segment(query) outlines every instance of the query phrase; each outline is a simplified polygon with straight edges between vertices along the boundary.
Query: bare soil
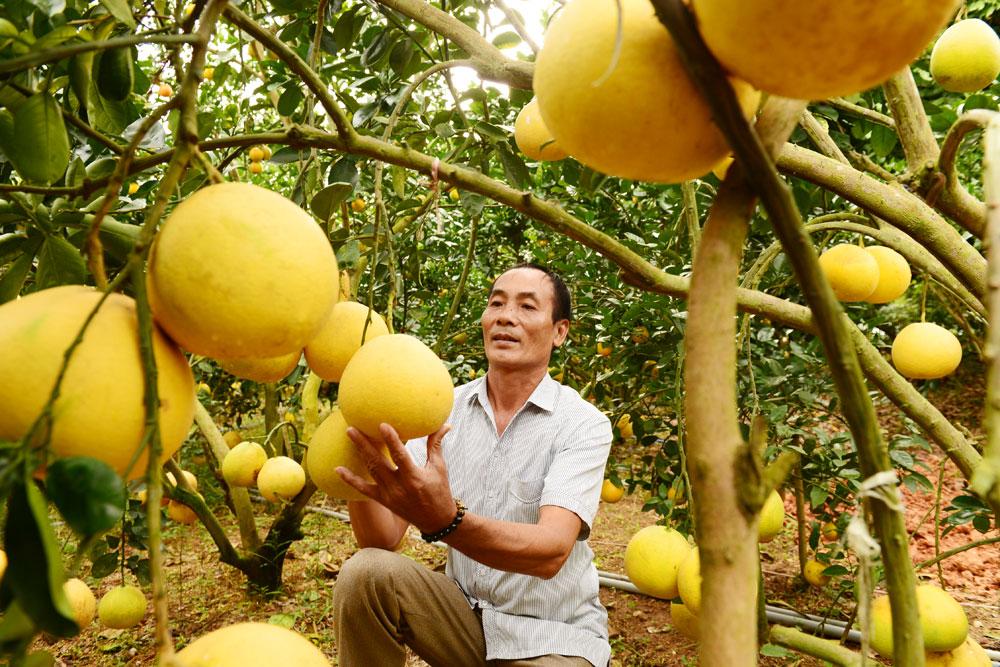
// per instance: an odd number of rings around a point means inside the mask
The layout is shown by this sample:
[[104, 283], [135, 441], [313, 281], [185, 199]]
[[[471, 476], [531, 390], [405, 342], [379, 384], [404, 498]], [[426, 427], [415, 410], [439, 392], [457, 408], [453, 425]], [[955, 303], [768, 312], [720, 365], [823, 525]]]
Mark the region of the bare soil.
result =
[[[262, 597], [248, 593], [241, 574], [219, 563], [214, 546], [203, 527], [170, 525], [165, 536], [171, 626], [178, 647], [213, 629], [243, 620], [270, 621], [288, 625], [314, 642], [335, 663], [330, 594], [340, 567], [356, 548], [348, 525], [321, 514], [308, 514], [303, 526], [307, 538], [293, 545], [285, 568], [284, 589], [278, 596]], [[615, 667], [697, 664], [696, 644], [671, 628], [668, 602], [612, 589], [601, 589], [602, 601], [608, 609]], [[942, 583], [962, 603], [970, 618], [972, 635], [985, 647], [1000, 650], [1000, 547], [995, 544], [972, 549], [945, 560], [939, 569], [931, 566], [918, 571], [922, 579]], [[763, 567], [770, 602], [843, 619], [851, 607], [843, 598], [835, 600], [834, 585], [820, 591], [805, 584], [799, 576], [793, 499], [786, 495], [786, 522], [781, 536], [763, 547]], [[122, 631], [104, 629], [95, 622], [78, 637], [50, 645], [61, 665], [85, 666], [154, 665], [153, 622], [151, 614], [138, 628]], [[629, 495], [617, 504], [601, 506], [591, 538], [599, 570], [623, 573], [623, 552], [630, 536], [640, 528], [655, 522], [655, 515], [641, 512], [642, 499]], [[909, 547], [916, 564], [944, 550], [986, 537], [967, 526], [955, 529], [935, 547], [934, 494], [905, 492], [908, 529], [914, 532]], [[974, 437], [981, 437], [979, 426], [982, 391], [980, 371], [964, 373], [930, 390], [931, 400], [955, 422], [968, 429]], [[411, 538], [404, 552], [434, 568], [442, 566], [444, 552]], [[943, 506], [962, 491], [963, 482], [951, 463], [944, 465]], [[892, 406], [880, 406], [880, 418], [887, 435], [901, 430], [900, 418]], [[798, 657], [762, 658], [763, 665], [820, 665], [820, 661]], [[923, 457], [929, 479], [935, 480], [943, 457], [930, 452]], [[97, 585], [98, 595], [117, 583], [116, 574]], [[262, 530], [267, 524], [266, 507], [260, 507]], [[235, 525], [227, 520], [232, 539], [237, 541]], [[320, 494], [314, 502], [322, 504], [326, 499]]]

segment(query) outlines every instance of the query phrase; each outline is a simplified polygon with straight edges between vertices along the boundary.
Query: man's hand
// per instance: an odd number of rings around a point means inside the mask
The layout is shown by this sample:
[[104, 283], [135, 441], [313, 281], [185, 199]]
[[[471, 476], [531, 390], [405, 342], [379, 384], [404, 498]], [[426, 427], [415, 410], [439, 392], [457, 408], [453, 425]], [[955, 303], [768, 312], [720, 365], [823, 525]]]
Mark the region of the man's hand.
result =
[[370, 483], [344, 467], [338, 467], [337, 472], [346, 483], [415, 526], [424, 533], [431, 533], [448, 526], [455, 517], [456, 507], [451, 492], [441, 445], [443, 437], [450, 429], [450, 425], [445, 425], [427, 438], [427, 458], [425, 466], [419, 467], [413, 462], [397, 432], [390, 424], [382, 423], [380, 427], [381, 436], [389, 452], [390, 460], [384, 457], [379, 443], [353, 427], [346, 432], [358, 449], [374, 482]]

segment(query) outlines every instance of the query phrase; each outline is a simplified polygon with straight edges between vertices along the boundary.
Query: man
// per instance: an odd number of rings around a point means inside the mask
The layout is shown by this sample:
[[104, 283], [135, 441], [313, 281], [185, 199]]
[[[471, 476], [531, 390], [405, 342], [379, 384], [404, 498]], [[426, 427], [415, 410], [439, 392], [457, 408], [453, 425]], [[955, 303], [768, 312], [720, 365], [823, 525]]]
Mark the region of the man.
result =
[[[571, 389], [555, 382], [547, 373], [551, 352], [566, 340], [571, 314], [569, 293], [561, 279], [546, 268], [528, 264], [510, 269], [494, 281], [481, 321], [488, 367], [486, 376], [457, 388], [449, 424], [427, 438], [403, 444], [389, 424], [380, 428], [392, 460], [384, 459], [373, 441], [353, 428], [348, 433], [360, 450], [375, 483], [368, 483], [345, 468], [337, 468], [343, 479], [372, 500], [349, 502], [351, 524], [361, 550], [344, 564], [333, 594], [340, 665], [347, 667], [403, 666], [406, 644], [432, 666], [461, 667], [466, 665], [601, 666], [608, 665], [607, 615], [598, 598], [598, 578], [586, 540], [596, 511], [612, 434], [609, 420]], [[446, 574], [436, 572], [392, 551], [412, 523], [428, 541], [441, 540], [449, 546]]]

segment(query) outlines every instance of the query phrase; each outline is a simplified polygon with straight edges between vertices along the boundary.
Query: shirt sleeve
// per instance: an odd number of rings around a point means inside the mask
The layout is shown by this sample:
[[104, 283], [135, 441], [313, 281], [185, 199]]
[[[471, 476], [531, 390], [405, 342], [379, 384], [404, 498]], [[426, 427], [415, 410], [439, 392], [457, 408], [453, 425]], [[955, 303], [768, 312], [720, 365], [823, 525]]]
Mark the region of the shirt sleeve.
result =
[[605, 468], [613, 437], [610, 421], [602, 414], [596, 418], [587, 420], [567, 434], [546, 475], [540, 506], [550, 505], [562, 507], [576, 513], [583, 522], [578, 540], [587, 540], [598, 507]]

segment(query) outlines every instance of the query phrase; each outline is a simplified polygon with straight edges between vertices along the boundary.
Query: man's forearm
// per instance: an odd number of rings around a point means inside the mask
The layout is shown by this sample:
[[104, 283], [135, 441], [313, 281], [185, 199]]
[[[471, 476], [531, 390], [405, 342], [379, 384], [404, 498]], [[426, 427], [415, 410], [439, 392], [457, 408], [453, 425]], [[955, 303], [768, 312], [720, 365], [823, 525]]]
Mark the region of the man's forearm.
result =
[[406, 531], [408, 523], [377, 502], [369, 500], [348, 502], [348, 510], [351, 520], [351, 526], [356, 539], [360, 547], [372, 547], [393, 550], [399, 543]]
[[476, 561], [495, 569], [547, 578], [555, 576], [568, 557], [579, 531], [580, 521], [576, 515], [561, 508], [551, 508], [558, 513], [537, 524], [516, 523], [492, 519], [468, 512], [459, 527], [445, 538], [444, 542]]

